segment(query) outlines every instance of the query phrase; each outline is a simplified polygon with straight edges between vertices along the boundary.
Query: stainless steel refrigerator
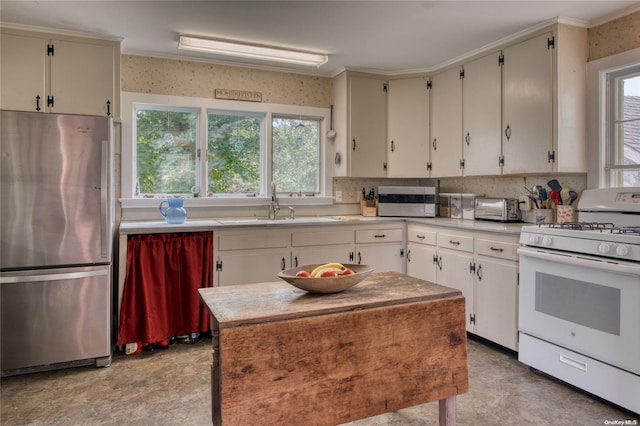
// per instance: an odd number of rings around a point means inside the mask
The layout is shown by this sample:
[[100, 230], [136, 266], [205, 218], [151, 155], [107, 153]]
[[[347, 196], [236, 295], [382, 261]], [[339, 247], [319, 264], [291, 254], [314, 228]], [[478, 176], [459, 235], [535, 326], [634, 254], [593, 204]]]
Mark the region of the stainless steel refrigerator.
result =
[[1, 311], [0, 335], [2, 376], [81, 365], [109, 366], [111, 361], [112, 259], [113, 218], [112, 173], [112, 120], [104, 117], [8, 111], [0, 111], [1, 190], [0, 195], [0, 289]]

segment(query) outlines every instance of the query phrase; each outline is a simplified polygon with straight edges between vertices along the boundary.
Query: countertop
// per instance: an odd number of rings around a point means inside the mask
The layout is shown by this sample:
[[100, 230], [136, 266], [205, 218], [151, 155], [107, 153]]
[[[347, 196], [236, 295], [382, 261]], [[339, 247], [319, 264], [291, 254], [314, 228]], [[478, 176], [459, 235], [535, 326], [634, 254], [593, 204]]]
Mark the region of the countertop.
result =
[[142, 221], [121, 221], [119, 229], [120, 234], [135, 234], [181, 232], [191, 232], [249, 227], [279, 227], [357, 225], [374, 224], [388, 222], [405, 222], [409, 224], [419, 224], [442, 227], [455, 228], [461, 230], [466, 230], [519, 235], [522, 227], [531, 224], [527, 223], [504, 223], [488, 221], [442, 218], [386, 217], [366, 217], [358, 215], [348, 215], [346, 216], [302, 217], [294, 219], [281, 219], [273, 221], [255, 218], [228, 218], [206, 219], [188, 219], [182, 224], [168, 224], [165, 220]]

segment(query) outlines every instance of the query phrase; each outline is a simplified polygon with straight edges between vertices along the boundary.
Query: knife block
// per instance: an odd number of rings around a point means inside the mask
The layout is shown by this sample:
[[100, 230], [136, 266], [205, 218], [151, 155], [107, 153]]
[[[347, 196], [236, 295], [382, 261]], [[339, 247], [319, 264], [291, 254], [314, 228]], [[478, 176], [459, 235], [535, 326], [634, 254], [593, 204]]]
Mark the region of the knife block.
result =
[[378, 208], [378, 201], [376, 198], [374, 201], [374, 205], [372, 206], [368, 206], [366, 201], [361, 199], [360, 203], [361, 207], [361, 215], [367, 217], [373, 217], [377, 216]]

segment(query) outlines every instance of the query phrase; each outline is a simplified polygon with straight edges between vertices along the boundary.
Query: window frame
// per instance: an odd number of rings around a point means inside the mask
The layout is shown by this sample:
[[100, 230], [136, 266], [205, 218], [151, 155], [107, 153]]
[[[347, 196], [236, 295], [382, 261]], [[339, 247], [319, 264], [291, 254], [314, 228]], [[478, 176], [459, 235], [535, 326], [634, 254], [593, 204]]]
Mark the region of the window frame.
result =
[[607, 91], [607, 74], [613, 72], [636, 65], [640, 64], [640, 47], [587, 62], [587, 126], [588, 152], [587, 188], [605, 188], [610, 186], [607, 167], [608, 155], [608, 114]]
[[[142, 105], [157, 107], [199, 109], [200, 127], [198, 146], [206, 148], [207, 138], [207, 115], [209, 111], [225, 111], [233, 113], [264, 114], [261, 130], [262, 136], [261, 147], [268, 147], [261, 155], [260, 193], [253, 196], [242, 194], [226, 194], [213, 197], [185, 198], [185, 206], [257, 206], [268, 205], [270, 200], [268, 193], [270, 184], [266, 177], [271, 176], [272, 146], [272, 116], [305, 117], [320, 119], [320, 192], [318, 196], [308, 197], [287, 197], [287, 205], [333, 205], [332, 188], [333, 171], [331, 162], [333, 146], [329, 144], [326, 135], [330, 118], [330, 108], [223, 100], [206, 98], [126, 92], [121, 93], [121, 148], [119, 154], [116, 150], [116, 157], [120, 154], [120, 203], [123, 208], [157, 208], [159, 198], [134, 198], [136, 172], [135, 168], [136, 158], [136, 149], [134, 133], [136, 119], [135, 106]], [[198, 167], [200, 181], [203, 185], [206, 171], [205, 163], [200, 159]]]
[[620, 94], [622, 90], [622, 80], [626, 77], [636, 77], [640, 75], [640, 64], [629, 64], [629, 65], [617, 70], [606, 73], [607, 85], [607, 126], [605, 180], [608, 187], [615, 186], [621, 186], [622, 184], [616, 174], [618, 171], [629, 170], [636, 170], [640, 173], [640, 165], [629, 165], [619, 164], [618, 157], [624, 156], [623, 136], [616, 125], [622, 121], [621, 115], [623, 100]]

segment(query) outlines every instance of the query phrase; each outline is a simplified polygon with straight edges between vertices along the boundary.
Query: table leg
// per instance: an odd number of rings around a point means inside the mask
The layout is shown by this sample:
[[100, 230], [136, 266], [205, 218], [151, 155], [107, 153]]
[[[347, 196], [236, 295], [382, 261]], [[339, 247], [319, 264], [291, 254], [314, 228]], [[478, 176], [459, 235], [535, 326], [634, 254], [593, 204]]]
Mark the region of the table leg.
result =
[[445, 399], [439, 400], [439, 426], [456, 426], [456, 395]]

